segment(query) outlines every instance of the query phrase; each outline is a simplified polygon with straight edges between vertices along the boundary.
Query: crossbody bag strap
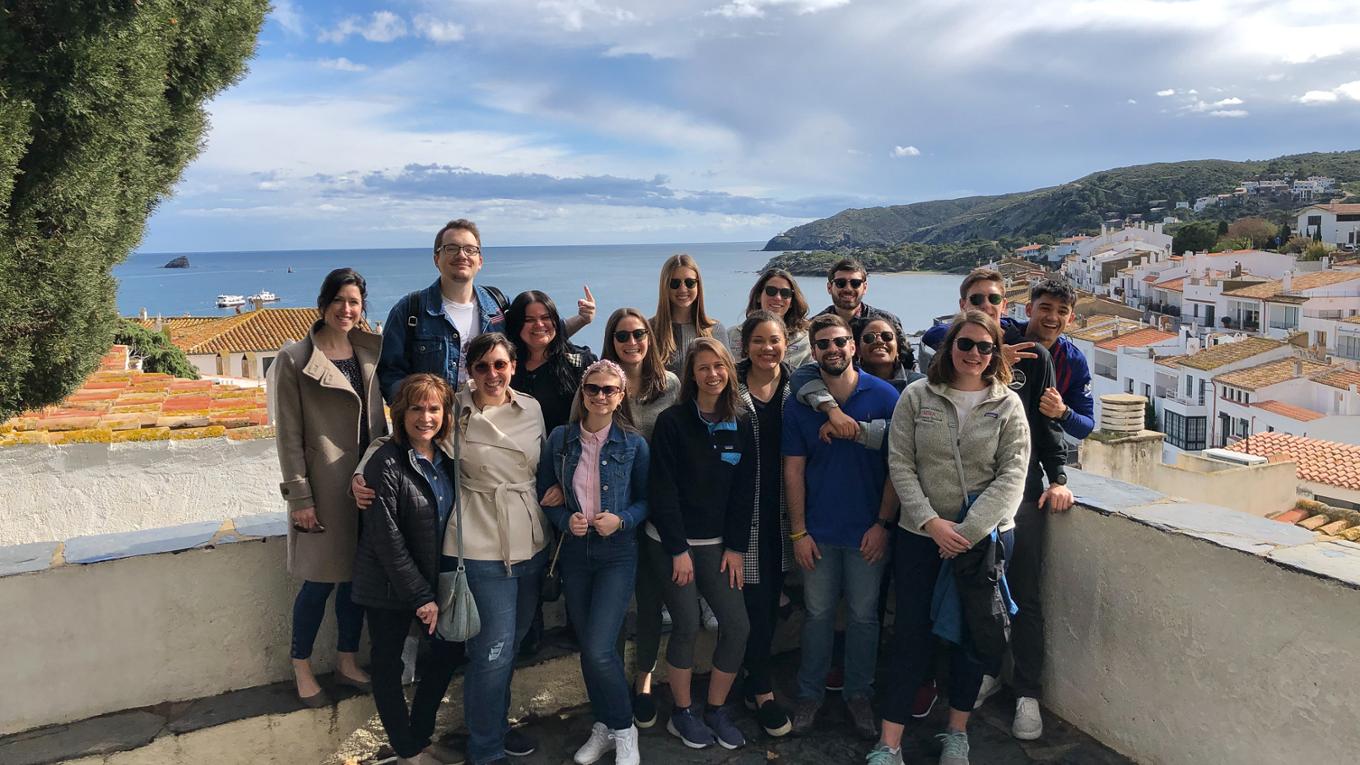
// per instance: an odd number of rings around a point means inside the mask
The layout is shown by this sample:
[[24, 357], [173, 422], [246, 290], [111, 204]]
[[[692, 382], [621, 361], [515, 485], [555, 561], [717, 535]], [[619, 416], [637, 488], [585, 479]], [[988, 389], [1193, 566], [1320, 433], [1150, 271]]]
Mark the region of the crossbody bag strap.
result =
[[454, 422], [454, 452], [455, 468], [453, 472], [454, 476], [454, 503], [457, 525], [457, 546], [458, 560], [457, 571], [465, 572], [463, 525], [461, 510], [461, 495], [460, 486], [462, 429], [465, 425], [465, 418], [461, 416]]

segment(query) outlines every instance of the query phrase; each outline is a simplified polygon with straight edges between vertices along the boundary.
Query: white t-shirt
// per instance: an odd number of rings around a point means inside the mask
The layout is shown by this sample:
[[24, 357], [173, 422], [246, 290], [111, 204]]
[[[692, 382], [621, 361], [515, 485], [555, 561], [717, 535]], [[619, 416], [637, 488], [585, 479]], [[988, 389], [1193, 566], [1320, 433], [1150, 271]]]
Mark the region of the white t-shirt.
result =
[[986, 388], [976, 391], [964, 391], [948, 388], [945, 395], [953, 402], [958, 412], [960, 432], [965, 428], [974, 408], [981, 403], [990, 391]]
[[[468, 345], [476, 333], [477, 325], [476, 302], [466, 303], [458, 303], [445, 298], [442, 303], [444, 313], [457, 330], [460, 337], [462, 354], [466, 354]], [[467, 378], [466, 366], [462, 361], [466, 355], [460, 355], [457, 384], [461, 385]]]

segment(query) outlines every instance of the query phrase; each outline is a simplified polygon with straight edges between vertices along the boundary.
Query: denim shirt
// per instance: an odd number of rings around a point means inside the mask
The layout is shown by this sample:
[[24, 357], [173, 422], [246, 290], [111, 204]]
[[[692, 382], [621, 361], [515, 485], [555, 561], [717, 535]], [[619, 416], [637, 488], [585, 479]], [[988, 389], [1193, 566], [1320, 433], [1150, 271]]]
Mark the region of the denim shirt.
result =
[[452, 465], [452, 460], [446, 457], [440, 448], [436, 447], [434, 451], [434, 459], [433, 463], [413, 449], [410, 450], [410, 456], [413, 464], [427, 481], [434, 496], [439, 519], [439, 526], [441, 530], [446, 527], [455, 497], [453, 486], [449, 471]]
[[[616, 426], [610, 428], [609, 437], [600, 450], [600, 511], [619, 515], [623, 526], [608, 538], [635, 543], [636, 534], [632, 533], [647, 517], [648, 476], [650, 460], [649, 447], [641, 435]], [[545, 443], [537, 471], [537, 489], [540, 496], [554, 485], [561, 485], [566, 505], [542, 507], [556, 529], [568, 533], [571, 514], [582, 511], [572, 489], [572, 480], [582, 452], [579, 423], [569, 423], [554, 429]]]
[[[423, 372], [441, 375], [453, 385], [457, 384], [462, 345], [471, 338], [462, 338], [444, 312], [440, 280], [436, 279], [432, 285], [401, 299], [393, 306], [383, 327], [382, 349], [378, 365], [378, 374], [383, 397], [389, 404], [394, 400], [398, 385], [409, 374]], [[497, 302], [485, 288], [474, 285], [474, 292], [478, 306], [479, 333], [505, 330], [505, 318]], [[408, 326], [413, 314], [415, 319], [415, 327]]]

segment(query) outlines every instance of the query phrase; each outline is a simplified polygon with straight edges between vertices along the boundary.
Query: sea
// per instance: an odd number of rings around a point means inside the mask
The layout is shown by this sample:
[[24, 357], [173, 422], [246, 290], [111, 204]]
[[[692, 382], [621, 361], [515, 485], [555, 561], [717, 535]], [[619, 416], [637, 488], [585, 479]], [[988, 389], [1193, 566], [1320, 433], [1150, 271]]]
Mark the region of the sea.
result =
[[[217, 294], [251, 295], [266, 289], [280, 296], [274, 307], [313, 307], [324, 276], [337, 267], [354, 267], [367, 280], [370, 324], [384, 321], [390, 308], [407, 292], [428, 286], [438, 275], [429, 248], [397, 249], [334, 249], [271, 251], [134, 253], [112, 271], [119, 282], [118, 309], [125, 316], [136, 316], [144, 309], [152, 317], [230, 315], [234, 310], [215, 308]], [[701, 268], [707, 314], [730, 327], [741, 320], [750, 287], [773, 253], [761, 251], [762, 242], [486, 247], [478, 282], [497, 286], [510, 298], [524, 289], [539, 289], [551, 295], [564, 317], [575, 313], [577, 302], [588, 285], [597, 302], [597, 319], [572, 339], [600, 350], [605, 320], [617, 307], [634, 306], [650, 316], [656, 311], [659, 268], [670, 255], [681, 251], [693, 256]], [[961, 275], [915, 272], [871, 275], [866, 302], [898, 314], [907, 333], [926, 329], [934, 318], [955, 311]], [[824, 276], [798, 277], [814, 314], [830, 304]], [[166, 269], [163, 265], [179, 255], [188, 256], [190, 268]]]

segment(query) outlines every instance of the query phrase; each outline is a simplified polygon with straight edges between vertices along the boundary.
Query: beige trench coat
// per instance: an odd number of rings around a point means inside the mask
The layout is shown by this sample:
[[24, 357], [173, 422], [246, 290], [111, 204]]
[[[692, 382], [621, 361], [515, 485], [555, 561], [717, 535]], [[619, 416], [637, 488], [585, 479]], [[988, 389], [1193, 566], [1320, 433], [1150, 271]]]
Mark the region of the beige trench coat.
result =
[[[369, 443], [359, 443], [361, 403], [345, 375], [314, 345], [315, 327], [309, 337], [282, 350], [273, 363], [270, 393], [275, 399], [277, 450], [282, 474], [281, 491], [290, 511], [313, 507], [325, 533], [299, 533], [288, 527], [288, 568], [291, 573], [310, 582], [350, 582], [358, 537], [359, 515], [349, 489], [350, 477]], [[370, 441], [389, 432], [376, 373], [382, 337], [355, 328], [348, 335], [360, 366], [367, 404], [368, 434]]]

